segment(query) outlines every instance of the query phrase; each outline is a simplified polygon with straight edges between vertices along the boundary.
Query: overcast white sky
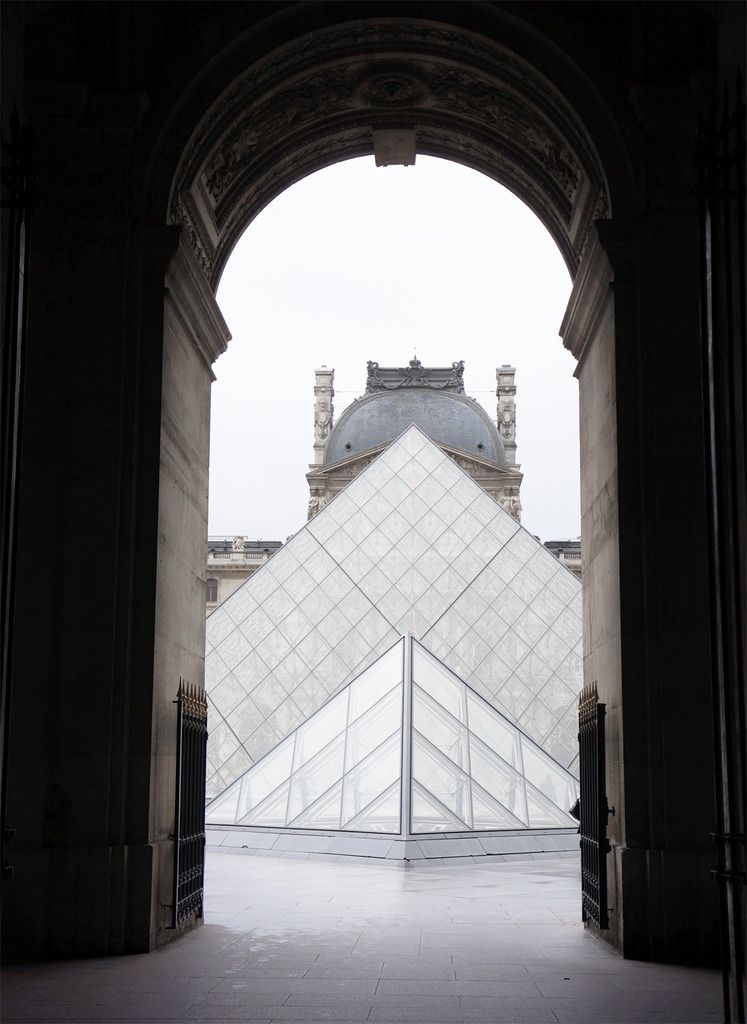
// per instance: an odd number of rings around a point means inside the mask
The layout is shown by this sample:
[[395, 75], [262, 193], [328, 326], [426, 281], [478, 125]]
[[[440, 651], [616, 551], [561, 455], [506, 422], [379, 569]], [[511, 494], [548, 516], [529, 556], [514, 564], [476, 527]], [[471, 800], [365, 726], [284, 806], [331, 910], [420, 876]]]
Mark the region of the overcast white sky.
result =
[[372, 156], [339, 164], [312, 175], [279, 196], [253, 222], [235, 248], [219, 285], [218, 301], [234, 338], [216, 364], [212, 398], [209, 533], [283, 540], [305, 524], [308, 492], [305, 474], [312, 459], [314, 368], [323, 364], [335, 368], [335, 416], [364, 391], [367, 359], [394, 366], [406, 365], [415, 352], [424, 365], [449, 365], [460, 358], [465, 360], [465, 388], [495, 419], [495, 367], [505, 362], [516, 366], [518, 458], [525, 478], [522, 485], [523, 525], [544, 540], [575, 538], [580, 532], [577, 380], [572, 376], [575, 363], [557, 335], [572, 284], [559, 252], [543, 225], [520, 200], [490, 179], [453, 163], [419, 156], [414, 167], [376, 168]]

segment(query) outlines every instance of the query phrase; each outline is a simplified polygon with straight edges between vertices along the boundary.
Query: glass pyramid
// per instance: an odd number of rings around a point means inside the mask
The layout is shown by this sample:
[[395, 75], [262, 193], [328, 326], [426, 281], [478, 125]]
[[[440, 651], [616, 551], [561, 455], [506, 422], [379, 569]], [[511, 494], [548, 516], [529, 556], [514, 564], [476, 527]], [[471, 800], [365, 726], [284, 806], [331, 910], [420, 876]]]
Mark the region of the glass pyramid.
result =
[[574, 827], [575, 823], [567, 812], [579, 793], [574, 777], [410, 636], [401, 639], [208, 805], [207, 823], [280, 829], [295, 828], [396, 835], [406, 838], [430, 834]]
[[206, 632], [206, 686], [210, 704], [207, 797], [217, 797], [402, 636], [409, 633], [564, 767], [574, 770], [577, 756], [576, 700], [581, 684], [581, 583], [415, 426], [411, 426], [208, 618]]

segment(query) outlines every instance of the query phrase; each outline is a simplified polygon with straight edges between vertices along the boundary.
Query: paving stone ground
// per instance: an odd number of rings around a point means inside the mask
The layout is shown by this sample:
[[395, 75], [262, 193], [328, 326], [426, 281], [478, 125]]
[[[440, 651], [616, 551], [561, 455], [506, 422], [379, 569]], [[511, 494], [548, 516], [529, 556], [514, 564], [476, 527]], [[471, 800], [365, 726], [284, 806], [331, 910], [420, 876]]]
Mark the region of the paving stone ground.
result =
[[694, 1024], [722, 1021], [719, 974], [709, 970], [626, 961], [582, 927], [579, 918], [579, 876], [577, 857], [528, 858], [507, 862], [428, 863], [409, 868], [365, 860], [259, 856], [210, 849], [207, 859], [206, 925], [150, 955], [7, 966], [3, 975], [2, 1020], [8, 1023], [79, 1022], [162, 1024], [176, 1020], [200, 1024], [334, 1021], [349, 1024], [368, 1022], [482, 1022], [486, 1024]]

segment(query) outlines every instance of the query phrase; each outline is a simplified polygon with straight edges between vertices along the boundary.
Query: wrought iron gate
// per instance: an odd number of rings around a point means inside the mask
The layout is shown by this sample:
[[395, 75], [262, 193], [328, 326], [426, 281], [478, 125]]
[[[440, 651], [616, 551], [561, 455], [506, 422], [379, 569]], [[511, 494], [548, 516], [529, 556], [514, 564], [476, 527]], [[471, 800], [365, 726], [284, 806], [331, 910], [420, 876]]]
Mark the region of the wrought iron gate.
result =
[[606, 833], [608, 813], [605, 778], [605, 705], [599, 702], [596, 683], [582, 689], [579, 699], [580, 838], [582, 877], [582, 917], [585, 922], [590, 921], [602, 930], [608, 928], [606, 855], [609, 849]]
[[172, 928], [193, 914], [202, 917], [204, 882], [206, 753], [207, 741], [207, 704], [205, 692], [180, 680], [177, 701], [177, 743], [174, 880]]
[[745, 1021], [747, 1014], [747, 911], [745, 834], [747, 830], [747, 715], [745, 707], [745, 677], [747, 569], [744, 529], [747, 512], [747, 440], [744, 433], [747, 410], [747, 256], [747, 163], [745, 87], [739, 74], [734, 88], [724, 90], [721, 106], [701, 132], [700, 164], [702, 342], [709, 523], [709, 553], [717, 818], [715, 834], [721, 922], [725, 1021]]

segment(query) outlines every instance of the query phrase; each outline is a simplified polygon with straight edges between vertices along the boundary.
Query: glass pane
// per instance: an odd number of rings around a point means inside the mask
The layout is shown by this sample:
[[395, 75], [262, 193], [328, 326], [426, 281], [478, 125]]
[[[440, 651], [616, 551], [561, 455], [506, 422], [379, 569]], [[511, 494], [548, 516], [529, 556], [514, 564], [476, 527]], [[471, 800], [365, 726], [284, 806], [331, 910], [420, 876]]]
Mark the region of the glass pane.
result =
[[[391, 587], [391, 582], [384, 574], [376, 564], [372, 569], [359, 584], [360, 587], [372, 603], [378, 607], [379, 603], [383, 597]], [[376, 555], [377, 559], [381, 556]]]
[[348, 821], [360, 813], [395, 782], [399, 780], [401, 775], [400, 731], [391, 737], [344, 777], [343, 785], [342, 820]]
[[524, 529], [520, 528], [507, 543], [507, 550], [513, 554], [523, 563], [529, 560], [537, 551], [537, 541]]
[[349, 722], [353, 722], [372, 706], [382, 696], [390, 691], [395, 684], [402, 682], [403, 653], [404, 640], [397, 643], [371, 666], [356, 680], [350, 684]]
[[236, 812], [239, 796], [239, 784], [238, 782], [231, 787], [211, 802], [206, 811], [205, 819], [207, 824], [233, 824], [236, 819]]
[[[216, 650], [220, 652], [220, 657], [227, 667], [231, 670], [242, 661], [252, 650], [252, 644], [244, 636], [241, 631], [240, 627], [227, 636]], [[271, 628], [271, 622], [265, 615], [265, 617]]]
[[379, 611], [372, 607], [361, 619], [357, 625], [357, 629], [360, 633], [368, 642], [372, 646], [377, 646], [390, 630], [390, 627], [388, 622]]
[[521, 770], [521, 763], [519, 733], [516, 729], [483, 701], [468, 691], [467, 697], [468, 709], [468, 726], [470, 731], [476, 735], [487, 745], [501, 756], [504, 761], [517, 770]]
[[524, 827], [523, 822], [509, 813], [507, 809], [495, 801], [486, 793], [480, 789], [477, 785], [473, 784], [472, 795], [474, 823], [474, 828], [484, 830], [519, 829]]
[[471, 821], [469, 780], [465, 773], [446, 760], [417, 733], [413, 730], [412, 745], [412, 770], [413, 780], [417, 781], [426, 792], [432, 794], [443, 805], [469, 826]]
[[297, 643], [296, 650], [311, 670], [315, 669], [320, 662], [330, 653], [331, 649], [329, 645], [320, 634], [318, 630], [312, 629], [304, 638]]
[[445, 491], [444, 487], [431, 475], [426, 474], [416, 489], [418, 496], [425, 502], [428, 507], [432, 507], [443, 495]]
[[303, 613], [296, 607], [281, 623], [279, 627], [281, 631], [292, 645], [296, 645], [311, 630], [312, 625]]
[[289, 737], [245, 774], [241, 782], [241, 790], [236, 813], [236, 819], [243, 818], [290, 776], [293, 751], [293, 737]]
[[273, 793], [237, 822], [240, 825], [252, 825], [268, 827], [285, 827], [288, 797], [289, 783], [285, 782], [278, 790]]
[[352, 819], [343, 823], [343, 828], [348, 831], [390, 833], [400, 833], [400, 796], [401, 788], [398, 780], [392, 787]]
[[402, 707], [402, 686], [396, 686], [393, 690], [370, 710], [351, 724], [346, 734], [346, 749], [345, 770], [349, 771], [359, 763], [388, 737], [394, 733], [398, 734], [401, 727]]
[[440, 517], [433, 511], [427, 511], [418, 521], [416, 525], [417, 530], [429, 544], [433, 544], [438, 537], [446, 531], [446, 525]]
[[480, 522], [468, 511], [464, 511], [457, 519], [452, 527], [458, 535], [468, 544], [474, 540], [478, 535], [482, 533], [483, 528]]
[[222, 607], [236, 624], [240, 624], [256, 606], [257, 602], [254, 595], [254, 591], [249, 585], [254, 578], [253, 576], [223, 603]]
[[314, 758], [292, 776], [288, 812], [289, 821], [295, 819], [334, 784], [343, 775], [344, 733], [335, 739]]
[[[527, 787], [527, 797], [529, 816], [529, 827], [535, 828], [544, 827], [575, 827], [578, 823], [569, 815], [553, 805], [539, 794]], [[573, 800], [567, 806], [572, 806]]]
[[294, 818], [290, 818], [289, 811], [289, 826], [294, 827], [329, 829], [340, 829], [340, 807], [342, 783], [338, 783], [325, 793], [314, 803]]
[[533, 612], [531, 608], [527, 608], [519, 617], [514, 624], [513, 628], [516, 632], [530, 647], [535, 644], [547, 629], [545, 623]]
[[464, 721], [464, 688], [462, 684], [423, 651], [418, 644], [413, 644], [413, 680], [436, 701], [449, 711], [453, 717], [460, 721]]
[[274, 668], [288, 654], [291, 649], [291, 645], [278, 629], [273, 629], [261, 643], [257, 645], [256, 652], [270, 668]]
[[412, 793], [412, 813], [411, 832], [415, 834], [460, 831], [465, 831], [469, 830], [465, 822], [461, 821], [446, 808], [441, 806], [430, 794], [426, 794], [417, 784], [413, 784]]
[[427, 511], [427, 506], [416, 494], [411, 493], [402, 503], [399, 507], [401, 514], [411, 527], [418, 523]]
[[401, 577], [397, 584], [397, 588], [404, 597], [413, 605], [430, 585], [416, 568], [410, 566]]
[[459, 552], [463, 549], [465, 545], [459, 537], [453, 530], [449, 528], [438, 537], [434, 543], [434, 548], [447, 562], [451, 563]]
[[535, 553], [529, 560], [527, 564], [528, 568], [537, 579], [545, 583], [555, 575], [559, 569], [558, 560], [546, 549], [543, 547], [535, 551]]
[[469, 771], [469, 752], [467, 731], [462, 725], [427, 696], [419, 687], [415, 686], [413, 690], [413, 726], [423, 735], [443, 754], [465, 771]]
[[520, 821], [526, 822], [525, 797], [525, 786], [520, 774], [507, 766], [473, 735], [470, 742], [471, 754], [471, 772], [473, 780], [498, 802], [506, 808]]
[[349, 519], [345, 520], [343, 527], [347, 534], [354, 540], [356, 544], [360, 544], [370, 535], [374, 528], [374, 525], [366, 514], [360, 510], [351, 515]]
[[244, 698], [246, 691], [230, 673], [226, 678], [217, 685], [210, 693], [211, 700], [222, 716], [227, 717], [237, 706]]
[[[336, 568], [336, 563], [324, 549], [319, 548], [311, 557], [303, 561], [304, 567], [317, 584], [326, 580], [329, 575]], [[325, 584], [325, 592], [328, 590]]]
[[213, 726], [210, 733], [211, 751], [211, 758], [216, 765], [221, 765], [227, 761], [235, 752], [239, 745], [238, 740], [225, 722], [221, 722], [217, 727]]
[[527, 604], [531, 603], [542, 589], [543, 584], [530, 572], [528, 567], [524, 566], [516, 575], [511, 582], [510, 586], [512, 591], [519, 596], [522, 601]]
[[574, 782], [570, 775], [535, 746], [522, 740], [522, 750], [525, 776], [530, 783], [541, 792], [554, 804], [566, 811], [573, 803]]
[[428, 445], [422, 447], [416, 456], [417, 461], [430, 473], [446, 461], [446, 456], [444, 456], [440, 450], [433, 445]]
[[239, 740], [243, 743], [254, 733], [264, 720], [264, 716], [255, 705], [251, 697], [246, 697], [234, 710], [228, 718], [228, 723]]
[[344, 691], [318, 710], [314, 716], [298, 728], [296, 735], [296, 745], [293, 766], [294, 771], [299, 770], [325, 746], [344, 731], [347, 719], [348, 692]]
[[374, 564], [371, 558], [368, 557], [363, 548], [354, 548], [345, 558], [341, 560], [341, 564], [350, 577], [357, 583], [370, 571]]
[[224, 608], [219, 606], [206, 620], [206, 642], [215, 646], [221, 642], [231, 631], [234, 627], [234, 623], [227, 613]]

